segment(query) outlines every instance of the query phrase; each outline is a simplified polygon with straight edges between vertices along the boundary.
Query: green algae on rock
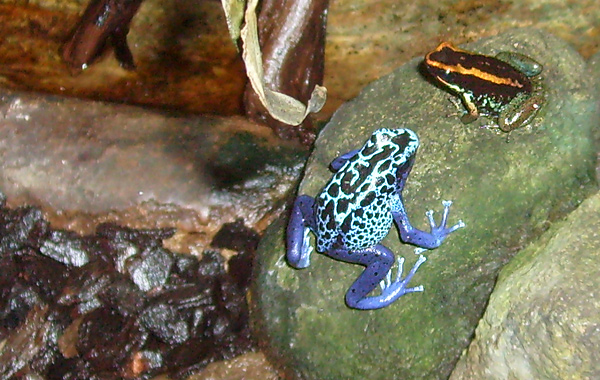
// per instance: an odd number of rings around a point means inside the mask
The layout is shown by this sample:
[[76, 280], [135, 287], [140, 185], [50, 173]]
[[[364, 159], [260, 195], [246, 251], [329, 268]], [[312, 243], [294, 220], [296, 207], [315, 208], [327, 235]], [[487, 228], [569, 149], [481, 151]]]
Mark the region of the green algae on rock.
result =
[[600, 335], [596, 333], [600, 328], [600, 299], [594, 295], [600, 287], [600, 267], [597, 263], [600, 250], [600, 193], [586, 201], [564, 221], [555, 226], [527, 248], [521, 252], [502, 270], [486, 311], [476, 330], [476, 337], [452, 373], [451, 380], [470, 379], [504, 379], [508, 378], [529, 379], [600, 379]]
[[[313, 254], [311, 267], [294, 271], [285, 261], [284, 229], [288, 218], [284, 216], [268, 229], [259, 249], [252, 297], [253, 323], [263, 344], [272, 358], [287, 369], [289, 377], [305, 379], [445, 379], [468, 344], [486, 304], [498, 271], [518, 249], [542, 234], [551, 222], [562, 217], [596, 189], [594, 167], [596, 160], [591, 130], [598, 124], [598, 114], [583, 60], [563, 42], [541, 31], [523, 28], [467, 46], [469, 50], [492, 55], [503, 50], [518, 51], [543, 63], [547, 102], [530, 126], [511, 132], [508, 143], [504, 134], [470, 125], [464, 126], [456, 116], [454, 107], [447, 99], [450, 95], [432, 84], [419, 74], [419, 57], [365, 88], [357, 98], [339, 109], [322, 132], [307, 166], [299, 194], [316, 195], [330, 177], [328, 165], [337, 156], [361, 146], [374, 129], [409, 127], [418, 133], [422, 143], [403, 195], [408, 214], [416, 228], [426, 229], [425, 211], [433, 208], [439, 221], [442, 199], [454, 200], [450, 223], [462, 218], [468, 227], [451, 235], [439, 249], [426, 252], [428, 259], [412, 281], [425, 286], [425, 292], [407, 295], [384, 309], [368, 312], [349, 309], [344, 305], [344, 293], [364, 268], [335, 261], [322, 255]], [[412, 247], [401, 243], [393, 229], [382, 243], [397, 255], [405, 256], [407, 268], [416, 262]]]

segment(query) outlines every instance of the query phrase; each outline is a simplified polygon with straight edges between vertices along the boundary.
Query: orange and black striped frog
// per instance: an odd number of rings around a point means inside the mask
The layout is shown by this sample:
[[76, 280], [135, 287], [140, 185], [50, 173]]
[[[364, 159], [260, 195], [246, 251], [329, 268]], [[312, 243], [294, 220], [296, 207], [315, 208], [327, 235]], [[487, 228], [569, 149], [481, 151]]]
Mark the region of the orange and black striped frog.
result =
[[437, 80], [460, 97], [467, 111], [461, 118], [462, 122], [466, 124], [474, 121], [481, 115], [497, 119], [497, 125], [503, 132], [508, 132], [526, 125], [532, 121], [545, 101], [545, 93], [540, 76], [543, 69], [542, 65], [529, 57], [518, 53], [510, 52], [502, 52], [494, 57], [473, 53], [456, 48], [447, 42], [443, 42], [437, 48], [426, 55], [424, 65], [428, 72]]

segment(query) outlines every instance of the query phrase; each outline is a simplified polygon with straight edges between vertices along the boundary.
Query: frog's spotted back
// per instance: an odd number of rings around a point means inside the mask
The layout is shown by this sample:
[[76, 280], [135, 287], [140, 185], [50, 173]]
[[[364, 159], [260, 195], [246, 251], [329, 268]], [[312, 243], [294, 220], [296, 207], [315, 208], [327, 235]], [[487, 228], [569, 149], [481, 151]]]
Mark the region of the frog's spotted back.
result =
[[392, 223], [391, 209], [396, 195], [397, 181], [405, 179], [412, 165], [419, 143], [416, 133], [408, 129], [392, 129], [384, 128], [375, 131], [362, 148], [336, 172], [316, 200], [317, 228], [317, 251], [325, 252], [337, 243], [354, 250], [369, 247], [380, 241], [387, 233]]

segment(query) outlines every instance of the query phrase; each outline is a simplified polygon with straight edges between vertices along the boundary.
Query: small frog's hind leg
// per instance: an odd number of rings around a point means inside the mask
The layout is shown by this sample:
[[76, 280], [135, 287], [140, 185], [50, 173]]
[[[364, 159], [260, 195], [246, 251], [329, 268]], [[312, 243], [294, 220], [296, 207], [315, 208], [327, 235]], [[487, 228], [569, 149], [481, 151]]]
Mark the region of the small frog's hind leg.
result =
[[545, 97], [540, 94], [529, 96], [520, 94], [514, 98], [500, 114], [498, 120], [498, 127], [504, 132], [509, 132], [522, 126], [530, 124], [542, 106], [545, 101]]
[[[402, 258], [398, 260], [398, 272], [395, 281], [386, 280], [391, 271], [394, 261], [394, 255], [389, 249], [379, 244], [374, 247], [351, 252], [344, 249], [337, 249], [327, 252], [327, 256], [346, 262], [363, 265], [365, 269], [349, 289], [346, 294], [346, 302], [349, 307], [357, 309], [368, 310], [382, 308], [389, 305], [405, 294], [415, 292], [424, 291], [422, 286], [409, 288], [407, 286], [421, 264], [426, 260], [424, 256], [420, 255], [419, 259], [405, 278], [401, 278], [402, 274], [402, 266], [404, 259]], [[383, 282], [381, 294], [377, 296], [368, 296], [368, 294], [376, 288]]]
[[310, 264], [310, 256], [312, 252], [312, 247], [310, 243], [309, 235], [310, 231], [315, 229], [314, 202], [314, 198], [306, 195], [301, 195], [295, 200], [290, 217], [286, 233], [287, 252], [286, 256], [289, 264], [298, 269], [307, 268]]

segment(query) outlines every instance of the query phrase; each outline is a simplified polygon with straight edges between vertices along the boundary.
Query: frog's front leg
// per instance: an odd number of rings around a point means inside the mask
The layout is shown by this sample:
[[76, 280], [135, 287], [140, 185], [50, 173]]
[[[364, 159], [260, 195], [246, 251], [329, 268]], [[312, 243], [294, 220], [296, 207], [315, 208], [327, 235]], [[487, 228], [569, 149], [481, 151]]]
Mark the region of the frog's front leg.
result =
[[439, 247], [448, 235], [456, 230], [465, 226], [462, 220], [450, 228], [446, 227], [450, 207], [452, 203], [451, 201], [442, 201], [444, 208], [442, 219], [439, 225], [435, 223], [432, 209], [426, 213], [429, 220], [431, 232], [422, 231], [412, 226], [407, 215], [401, 199], [392, 211], [392, 215], [399, 230], [402, 241], [408, 243], [427, 249], [433, 249]]
[[397, 277], [394, 282], [389, 281], [382, 286], [381, 295], [375, 296], [366, 296], [381, 284], [385, 277], [389, 278], [389, 274], [394, 263], [394, 255], [389, 249], [379, 244], [374, 247], [355, 251], [349, 251], [345, 249], [334, 249], [327, 252], [327, 255], [338, 260], [365, 266], [366, 268], [348, 290], [345, 297], [347, 305], [352, 308], [367, 310], [382, 308], [392, 303], [404, 294], [415, 292], [424, 291], [422, 286], [409, 288], [407, 286], [421, 264], [426, 261], [425, 257], [421, 255], [416, 263], [412, 268], [405, 278], [401, 278], [402, 272], [403, 257], [398, 262], [398, 270]]
[[307, 268], [310, 264], [310, 256], [312, 249], [309, 239], [309, 232], [315, 230], [314, 198], [306, 195], [302, 195], [297, 197], [294, 203], [287, 228], [286, 234], [287, 244], [287, 252], [286, 256], [289, 264], [298, 269]]
[[464, 105], [467, 110], [467, 112], [460, 117], [460, 121], [464, 124], [468, 124], [473, 122], [479, 118], [479, 111], [473, 99], [473, 95], [465, 93], [460, 96]]
[[336, 172], [350, 159], [356, 155], [359, 151], [359, 149], [356, 149], [341, 155], [334, 159], [330, 164], [332, 171]]

